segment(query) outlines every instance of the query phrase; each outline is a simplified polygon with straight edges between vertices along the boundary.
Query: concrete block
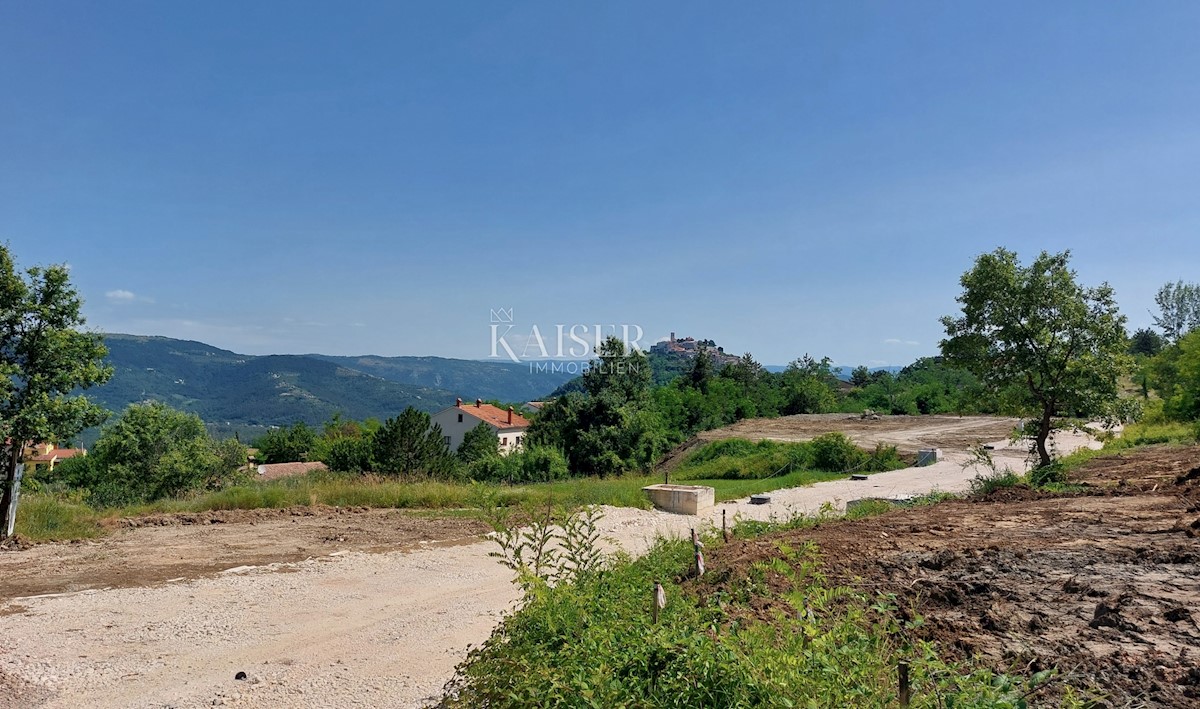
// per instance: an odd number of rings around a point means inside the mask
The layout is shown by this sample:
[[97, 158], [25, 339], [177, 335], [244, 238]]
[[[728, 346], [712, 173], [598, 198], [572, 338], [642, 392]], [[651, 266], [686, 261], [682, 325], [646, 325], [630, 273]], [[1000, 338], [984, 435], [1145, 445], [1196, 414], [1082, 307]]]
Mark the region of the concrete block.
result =
[[923, 449], [918, 451], [916, 466], [921, 467], [934, 464], [942, 457], [942, 453], [940, 449]]
[[642, 488], [644, 492], [656, 508], [677, 514], [696, 515], [703, 513], [714, 507], [715, 503], [715, 488], [704, 486], [667, 484], [656, 484]]

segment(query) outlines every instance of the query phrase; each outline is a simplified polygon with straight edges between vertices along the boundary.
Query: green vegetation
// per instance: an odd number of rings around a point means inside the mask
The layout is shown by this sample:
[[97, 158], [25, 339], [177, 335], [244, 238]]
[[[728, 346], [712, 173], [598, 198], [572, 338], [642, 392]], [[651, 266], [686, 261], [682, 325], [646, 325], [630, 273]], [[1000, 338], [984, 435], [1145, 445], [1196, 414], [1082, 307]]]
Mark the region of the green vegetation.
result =
[[341, 357], [321, 355], [246, 356], [197, 342], [169, 338], [106, 334], [107, 362], [116, 371], [107, 385], [95, 391], [96, 402], [116, 412], [131, 404], [153, 399], [203, 418], [214, 435], [231, 436], [238, 433], [245, 442], [275, 427], [288, 426], [299, 420], [314, 428], [340, 413], [356, 420], [394, 416], [408, 406], [431, 412], [452, 404], [457, 395], [523, 402], [539, 398], [570, 378], [561, 372], [531, 372], [527, 365], [503, 361], [458, 360], [435, 357]]
[[233, 440], [217, 441], [210, 437], [198, 416], [177, 411], [161, 403], [151, 402], [129, 406], [116, 421], [105, 427], [91, 455], [72, 458], [62, 462], [37, 482], [51, 486], [70, 488], [96, 507], [120, 506], [178, 496], [196, 490], [216, 490], [235, 483], [249, 475], [245, 470], [247, 458], [246, 448]]
[[[810, 544], [797, 548], [778, 541], [776, 558], [741, 571], [710, 572], [704, 580], [690, 580], [692, 545], [681, 541], [660, 541], [646, 556], [634, 561], [619, 557], [608, 569], [573, 575], [573, 581], [551, 586], [529, 573], [521, 575], [527, 592], [522, 608], [505, 619], [486, 644], [472, 650], [448, 688], [443, 707], [521, 707], [525, 706], [804, 707], [886, 706], [897, 701], [896, 666], [901, 659], [909, 664], [915, 706], [1025, 707], [1024, 693], [1050, 676], [1043, 672], [1026, 681], [940, 660], [935, 646], [911, 638], [909, 631], [922, 620], [899, 621], [894, 597], [870, 594], [829, 583], [822, 572], [819, 549]], [[655, 582], [663, 585], [666, 603], [656, 624], [650, 610]], [[782, 610], [763, 620], [752, 609], [768, 601]]]
[[3, 473], [0, 477], [0, 540], [10, 535], [13, 522], [12, 503], [20, 495], [18, 473], [26, 443], [70, 439], [86, 427], [98, 424], [107, 414], [101, 407], [77, 392], [108, 381], [113, 371], [101, 363], [106, 351], [100, 337], [83, 331], [82, 301], [70, 282], [68, 266], [33, 267], [20, 274], [7, 245], [0, 244], [0, 438], [4, 451]]
[[1119, 313], [1111, 288], [1106, 284], [1092, 288], [1080, 286], [1068, 266], [1069, 252], [1050, 254], [1044, 252], [1028, 266], [1021, 266], [1015, 253], [1002, 248], [979, 256], [974, 266], [962, 276], [961, 316], [942, 318], [947, 337], [941, 346], [949, 361], [975, 374], [987, 390], [997, 397], [1004, 397], [1013, 410], [1031, 418], [1027, 433], [1033, 437], [1040, 468], [1053, 462], [1046, 444], [1059, 416], [1080, 417], [1113, 416], [1118, 398], [1118, 380], [1129, 368], [1124, 319]]
[[726, 439], [712, 442], [689, 454], [673, 473], [673, 477], [683, 480], [707, 479], [746, 480], [763, 479], [798, 470], [812, 470], [825, 473], [842, 474], [850, 472], [876, 472], [901, 468], [907, 466], [899, 457], [894, 447], [880, 447], [871, 455], [856, 447], [844, 434], [833, 432], [804, 443], [785, 443], [767, 440], [753, 442], [743, 439]]
[[35, 493], [24, 493], [14, 533], [33, 541], [65, 541], [100, 537], [105, 531], [100, 522], [107, 516], [82, 501], [80, 495], [54, 495]]
[[[57, 520], [51, 525], [31, 519], [18, 520], [18, 534], [40, 541], [94, 536], [102, 533], [101, 520], [141, 514], [324, 505], [331, 506], [476, 511], [487, 507], [555, 504], [571, 508], [598, 504], [643, 508], [650, 506], [641, 488], [662, 481], [658, 476], [634, 475], [578, 479], [557, 478], [550, 482], [520, 483], [520, 474], [512, 474], [516, 484], [511, 484], [504, 466], [492, 482], [438, 480], [425, 477], [400, 477], [317, 471], [299, 476], [263, 482], [235, 474], [213, 489], [184, 492], [157, 500], [126, 492], [124, 496], [101, 486], [99, 494], [88, 489], [66, 490], [62, 465], [48, 479], [36, 481], [39, 491], [27, 493], [29, 503], [43, 518]], [[749, 445], [748, 459], [753, 459], [772, 447], [740, 441], [719, 441], [697, 451], [675, 470], [671, 479], [714, 487], [717, 501], [737, 499], [753, 494], [845, 477], [844, 473], [801, 468], [759, 478], [705, 478], [720, 466], [741, 464], [731, 449]], [[534, 449], [502, 458], [496, 456], [478, 463], [564, 472], [565, 458], [553, 449]], [[174, 411], [172, 417], [182, 417], [194, 423], [194, 417]], [[806, 444], [773, 444], [784, 448]], [[102, 459], [100, 450], [88, 459]], [[65, 473], [74, 466], [65, 464]]]
[[1187, 334], [1200, 328], [1200, 284], [1179, 282], [1164, 284], [1156, 294], [1155, 300], [1160, 312], [1154, 316], [1155, 325], [1163, 331], [1163, 339], [1170, 344], [1177, 344]]

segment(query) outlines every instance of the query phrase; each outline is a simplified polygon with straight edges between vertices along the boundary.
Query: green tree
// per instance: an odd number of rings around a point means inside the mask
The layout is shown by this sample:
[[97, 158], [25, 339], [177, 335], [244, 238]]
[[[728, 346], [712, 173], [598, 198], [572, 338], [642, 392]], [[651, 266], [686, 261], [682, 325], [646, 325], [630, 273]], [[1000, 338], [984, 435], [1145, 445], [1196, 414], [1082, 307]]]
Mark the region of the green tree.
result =
[[853, 386], [858, 387], [863, 387], [869, 384], [871, 380], [871, 374], [868, 368], [865, 365], [861, 365], [854, 368], [851, 373], [850, 381]]
[[581, 376], [587, 393], [594, 396], [610, 392], [624, 402], [640, 401], [647, 396], [652, 382], [652, 375], [646, 355], [638, 350], [626, 352], [625, 343], [615, 336], [609, 336], [601, 345], [596, 358], [591, 361], [588, 370]]
[[1130, 336], [1130, 342], [1128, 352], [1132, 355], [1153, 356], [1158, 354], [1163, 348], [1165, 344], [1164, 338], [1152, 329], [1146, 328], [1140, 328]]
[[1200, 331], [1194, 331], [1181, 338], [1178, 344], [1166, 348], [1148, 363], [1147, 368], [1151, 373], [1151, 380], [1156, 391], [1164, 402], [1164, 413], [1172, 418], [1182, 420], [1194, 420], [1200, 418]]
[[318, 459], [326, 464], [329, 469], [342, 472], [361, 473], [371, 471], [374, 466], [373, 457], [373, 445], [371, 437], [365, 435], [358, 437], [343, 436], [330, 440], [323, 439], [318, 442], [317, 450], [319, 454]]
[[1110, 286], [1086, 287], [1077, 283], [1075, 272], [1069, 269], [1069, 252], [1054, 254], [1043, 252], [1029, 266], [1021, 266], [1016, 253], [1000, 248], [978, 257], [973, 267], [962, 276], [961, 315], [941, 318], [947, 337], [940, 345], [948, 361], [973, 373], [993, 393], [1020, 391], [1020, 396], [1013, 402], [1020, 414], [1033, 416], [1034, 447], [1041, 467], [1052, 463], [1046, 442], [1054, 427], [1054, 417], [1062, 414], [1087, 417], [1109, 414], [1118, 399], [1118, 377], [1128, 369], [1123, 315], [1119, 314]]
[[498, 436], [493, 428], [489, 424], [482, 422], [465, 433], [462, 442], [459, 446], [457, 452], [458, 458], [464, 462], [468, 463], [485, 458], [497, 456], [499, 448]]
[[1174, 345], [1185, 335], [1200, 327], [1200, 284], [1179, 282], [1164, 284], [1155, 295], [1155, 302], [1159, 309], [1159, 314], [1154, 316], [1154, 324], [1162, 329], [1166, 341]]
[[[291, 427], [272, 429], [255, 441], [254, 446], [263, 460], [269, 464], [308, 461], [317, 441], [316, 432], [303, 422], [296, 422]], [[334, 422], [334, 430], [341, 426], [340, 422]]]
[[217, 489], [237, 479], [247, 462], [246, 448], [232, 439], [218, 442], [209, 436], [202, 420], [196, 415], [175, 410], [159, 401], [130, 405], [117, 420], [104, 428], [90, 455], [66, 461], [54, 470], [55, 477], [70, 486], [91, 491], [91, 503], [97, 505], [120, 505], [154, 500], [198, 489]]
[[692, 362], [692, 366], [688, 374], [679, 380], [684, 386], [688, 386], [703, 393], [707, 393], [709, 384], [714, 375], [713, 359], [706, 345], [700, 345]]
[[108, 412], [77, 392], [109, 380], [113, 370], [102, 363], [107, 351], [99, 335], [80, 331], [86, 322], [81, 313], [82, 300], [70, 282], [66, 266], [33, 267], [19, 274], [7, 245], [0, 245], [0, 441], [7, 441], [2, 489], [0, 493], [0, 538], [10, 535], [15, 519], [15, 500], [19, 492], [17, 475], [25, 442], [66, 440], [88, 427], [102, 423]]
[[807, 355], [790, 363], [782, 376], [782, 384], [785, 400], [783, 414], [823, 413], [833, 410], [837, 403], [836, 390], [837, 380], [831, 369], [831, 360], [827, 357], [817, 360]]
[[408, 407], [397, 417], [388, 419], [374, 435], [374, 458], [379, 472], [393, 475], [422, 473], [435, 476], [449, 473], [453, 467], [453, 459], [439, 425], [431, 425], [431, 416], [427, 413]]

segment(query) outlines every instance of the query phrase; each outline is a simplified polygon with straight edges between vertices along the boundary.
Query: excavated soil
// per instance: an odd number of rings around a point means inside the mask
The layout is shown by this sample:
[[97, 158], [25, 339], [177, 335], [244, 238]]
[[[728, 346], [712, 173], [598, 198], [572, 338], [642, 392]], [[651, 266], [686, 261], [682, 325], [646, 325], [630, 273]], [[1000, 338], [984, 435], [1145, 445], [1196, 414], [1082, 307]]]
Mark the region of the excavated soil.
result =
[[395, 510], [316, 506], [279, 509], [237, 510], [154, 515], [117, 520], [113, 532], [102, 540], [24, 546], [20, 553], [0, 556], [0, 601], [44, 594], [72, 593], [90, 589], [139, 587], [200, 578], [240, 566], [259, 566], [297, 562], [335, 552], [384, 552], [431, 548], [479, 541], [488, 527], [473, 517], [449, 517]]
[[[920, 614], [925, 621], [916, 633], [937, 643], [951, 658], [977, 658], [998, 670], [1024, 674], [1054, 667], [1062, 674], [1035, 698], [1035, 703], [1052, 703], [1066, 683], [1100, 698], [1097, 706], [1200, 707], [1200, 478], [1200, 447], [1178, 448], [1162, 447], [1095, 459], [1076, 475], [1085, 491], [1059, 497], [1022, 488], [1002, 489], [981, 500], [951, 502], [730, 544], [714, 552], [707, 583], [694, 589], [701, 594], [745, 576], [751, 564], [772, 556], [781, 537], [794, 544], [807, 538], [819, 546], [825, 571], [833, 581], [897, 595], [902, 615]], [[752, 612], [768, 620], [777, 609], [770, 601], [755, 604]]]

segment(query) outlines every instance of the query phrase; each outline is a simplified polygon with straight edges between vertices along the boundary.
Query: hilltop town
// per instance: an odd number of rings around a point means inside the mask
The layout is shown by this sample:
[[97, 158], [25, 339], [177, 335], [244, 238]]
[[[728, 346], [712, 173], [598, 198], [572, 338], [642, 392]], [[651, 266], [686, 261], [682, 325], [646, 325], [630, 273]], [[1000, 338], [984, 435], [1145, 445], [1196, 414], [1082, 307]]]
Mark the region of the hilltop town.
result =
[[650, 349], [650, 353], [665, 356], [672, 356], [680, 358], [692, 359], [701, 351], [707, 352], [712, 359], [716, 368], [739, 361], [740, 357], [725, 353], [723, 347], [717, 346], [714, 340], [698, 340], [692, 337], [676, 338], [675, 332], [671, 332], [668, 339], [654, 344]]

